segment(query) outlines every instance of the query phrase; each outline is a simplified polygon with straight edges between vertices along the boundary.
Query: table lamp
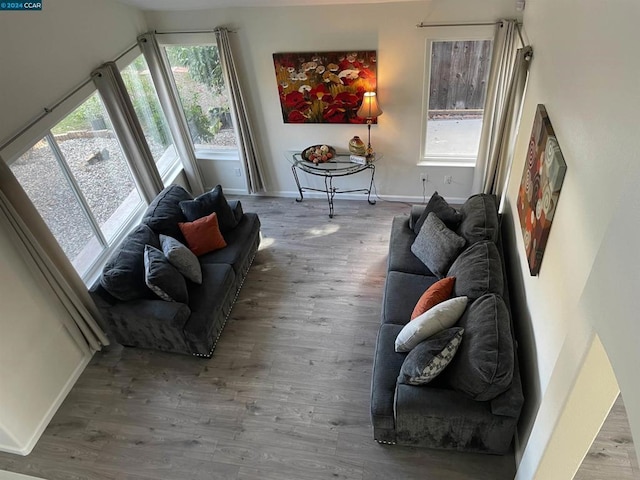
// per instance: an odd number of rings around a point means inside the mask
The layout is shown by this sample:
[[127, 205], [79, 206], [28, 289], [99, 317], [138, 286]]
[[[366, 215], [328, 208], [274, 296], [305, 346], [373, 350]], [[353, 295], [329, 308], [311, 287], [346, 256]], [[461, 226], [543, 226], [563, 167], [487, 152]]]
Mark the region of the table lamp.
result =
[[368, 144], [366, 152], [366, 155], [369, 159], [373, 154], [373, 150], [371, 146], [371, 125], [374, 119], [383, 113], [377, 101], [376, 92], [365, 92], [364, 94], [362, 103], [356, 113], [358, 117], [366, 119], [368, 127]]

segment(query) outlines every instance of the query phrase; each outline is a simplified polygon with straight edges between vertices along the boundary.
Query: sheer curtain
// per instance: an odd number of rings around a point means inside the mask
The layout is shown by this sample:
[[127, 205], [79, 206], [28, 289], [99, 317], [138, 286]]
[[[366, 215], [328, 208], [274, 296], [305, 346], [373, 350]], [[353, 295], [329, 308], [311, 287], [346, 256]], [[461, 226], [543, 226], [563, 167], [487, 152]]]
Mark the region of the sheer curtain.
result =
[[484, 120], [472, 189], [473, 193], [481, 192], [502, 195], [512, 158], [512, 150], [526, 83], [529, 61], [532, 55], [532, 47], [518, 48], [519, 36], [517, 20], [503, 20], [496, 27], [489, 84], [484, 112]]
[[164, 112], [187, 178], [192, 195], [198, 195], [204, 192], [203, 178], [195, 154], [185, 116], [179, 103], [179, 96], [173, 78], [170, 73], [171, 69], [163, 51], [159, 45], [155, 33], [151, 32], [138, 36], [138, 43], [144, 55], [159, 98], [160, 103]]
[[4, 160], [0, 158], [0, 227], [12, 237], [23, 258], [35, 274], [43, 280], [70, 315], [65, 323], [66, 329], [82, 350], [89, 355], [110, 343], [98, 323], [100, 315], [84, 284], [43, 220]]
[[116, 64], [112, 62], [107, 62], [92, 72], [92, 77], [100, 93], [114, 129], [137, 184], [147, 203], [151, 203], [164, 186], [162, 179], [158, 171], [127, 90]]
[[227, 28], [216, 28], [215, 33], [222, 66], [229, 90], [231, 102], [231, 108], [238, 137], [241, 157], [244, 166], [248, 192], [253, 193], [265, 191], [265, 185], [262, 162], [252, 130], [251, 125], [232, 53], [228, 32]]

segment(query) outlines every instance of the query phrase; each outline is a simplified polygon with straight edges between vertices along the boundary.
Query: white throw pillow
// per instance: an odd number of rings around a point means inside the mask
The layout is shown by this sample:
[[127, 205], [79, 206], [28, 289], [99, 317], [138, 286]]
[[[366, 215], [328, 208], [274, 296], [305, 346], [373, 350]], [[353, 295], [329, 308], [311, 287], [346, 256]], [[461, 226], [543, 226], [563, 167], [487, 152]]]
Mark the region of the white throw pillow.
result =
[[445, 301], [431, 308], [405, 325], [398, 335], [395, 342], [395, 348], [396, 352], [408, 352], [421, 342], [431, 336], [453, 326], [457, 322], [464, 312], [468, 301], [467, 296], [457, 297]]

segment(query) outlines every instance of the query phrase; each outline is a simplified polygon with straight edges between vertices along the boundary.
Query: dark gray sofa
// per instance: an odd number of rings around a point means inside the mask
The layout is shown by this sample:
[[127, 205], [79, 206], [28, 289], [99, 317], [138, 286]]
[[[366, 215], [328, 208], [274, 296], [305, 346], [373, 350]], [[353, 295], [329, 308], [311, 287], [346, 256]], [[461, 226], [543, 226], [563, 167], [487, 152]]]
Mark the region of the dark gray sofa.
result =
[[[449, 366], [428, 385], [416, 386], [399, 383], [398, 376], [407, 353], [395, 353], [394, 342], [399, 332], [409, 320], [413, 309], [421, 294], [439, 279], [410, 251], [416, 235], [412, 228], [426, 207], [412, 207], [411, 216], [398, 216], [393, 219], [381, 321], [374, 358], [371, 393], [371, 417], [374, 429], [374, 439], [380, 443], [396, 444], [497, 454], [504, 454], [510, 449], [523, 402], [522, 388], [516, 353], [512, 353], [513, 375], [507, 389], [490, 400], [480, 401], [460, 390], [451, 375], [457, 371], [454, 365], [458, 352]], [[501, 297], [510, 313], [507, 284], [502, 252], [496, 203], [494, 197], [486, 195], [470, 197], [461, 210], [462, 221], [457, 229], [457, 234], [466, 239], [465, 249], [460, 255], [472, 248], [488, 253], [482, 255], [483, 261], [492, 262], [492, 271], [485, 276], [484, 267], [462, 262], [453, 265], [446, 276], [457, 276], [453, 296], [468, 295], [467, 310], [459, 322], [464, 322], [474, 302]], [[507, 330], [515, 352], [516, 346], [512, 323], [509, 317]], [[462, 345], [466, 342], [463, 334]]]
[[122, 345], [146, 348], [210, 358], [260, 244], [260, 222], [256, 213], [244, 213], [240, 201], [229, 201], [237, 226], [223, 234], [227, 247], [203, 255], [198, 258], [202, 271], [202, 285], [187, 281], [188, 303], [170, 302], [160, 299], [144, 285], [144, 279], [140, 274], [144, 245], [157, 243], [159, 234], [170, 236], [186, 243], [177, 223], [186, 221], [179, 205], [180, 201], [193, 200], [192, 196], [180, 186], [173, 185], [164, 189], [147, 208], [140, 225], [126, 237], [114, 255], [129, 255], [128, 263], [135, 263], [130, 269], [135, 273], [138, 284], [133, 286], [140, 289], [139, 297], [126, 301], [119, 300], [106, 291], [99, 278], [89, 290], [103, 317], [103, 326], [114, 340]]

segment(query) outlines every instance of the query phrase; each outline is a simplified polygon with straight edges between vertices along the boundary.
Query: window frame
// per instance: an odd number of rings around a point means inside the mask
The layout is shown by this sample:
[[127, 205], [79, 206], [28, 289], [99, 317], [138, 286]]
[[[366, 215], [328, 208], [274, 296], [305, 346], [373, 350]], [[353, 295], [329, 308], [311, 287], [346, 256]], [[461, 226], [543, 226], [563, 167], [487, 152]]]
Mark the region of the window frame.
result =
[[459, 167], [475, 167], [477, 162], [477, 156], [451, 155], [428, 155], [427, 150], [427, 132], [429, 105], [432, 56], [432, 46], [433, 42], [472, 41], [487, 40], [494, 41], [495, 25], [434, 27], [427, 29], [424, 54], [425, 60], [423, 82], [421, 129], [421, 136], [418, 166]]
[[[218, 47], [214, 33], [165, 33], [157, 32], [156, 37], [166, 59], [165, 47], [170, 46], [214, 46]], [[239, 161], [240, 157], [239, 148], [232, 149], [228, 148], [217, 148], [209, 146], [204, 147], [193, 142], [190, 137], [194, 151], [197, 160]], [[182, 110], [184, 117], [184, 111], [181, 100], [178, 95], [176, 100]], [[175, 78], [171, 71], [171, 67], [169, 64], [169, 73], [171, 73], [171, 81], [175, 84]], [[225, 78], [224, 82], [225, 88], [230, 97], [229, 88]], [[237, 131], [234, 123], [234, 132], [237, 139]]]
[[[155, 162], [164, 184], [170, 185], [182, 169], [182, 165], [180, 157], [175, 147], [175, 141], [167, 121], [167, 131], [171, 137], [174, 155], [172, 156], [170, 151], [171, 147], [167, 148], [159, 161]], [[144, 57], [142, 50], [136, 45], [129, 51], [115, 61], [117, 68], [120, 73], [134, 62], [140, 56]], [[166, 122], [166, 114], [162, 108], [161, 102], [159, 105], [162, 111]], [[154, 86], [154, 90], [156, 88], [152, 78], [151, 82]], [[157, 98], [157, 89], [156, 96]]]
[[[19, 136], [0, 151], [0, 155], [9, 167], [41, 140], [48, 142], [46, 138], [55, 126], [76, 110], [94, 94], [100, 95], [97, 89], [92, 81], [88, 81], [80, 86], [62, 102], [22, 132]], [[89, 288], [95, 282], [107, 260], [123, 239], [141, 220], [147, 205], [143, 198], [136, 208], [118, 228], [113, 236], [93, 259], [84, 273], [78, 275]]]

